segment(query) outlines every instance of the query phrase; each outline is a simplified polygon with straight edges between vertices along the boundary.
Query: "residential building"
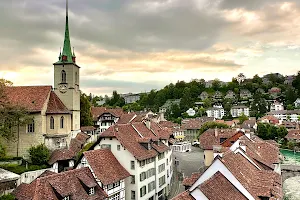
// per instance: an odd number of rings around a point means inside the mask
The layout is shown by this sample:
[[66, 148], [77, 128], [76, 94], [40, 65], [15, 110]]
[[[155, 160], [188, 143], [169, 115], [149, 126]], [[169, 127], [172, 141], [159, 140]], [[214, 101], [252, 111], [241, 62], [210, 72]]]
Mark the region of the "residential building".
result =
[[171, 181], [173, 173], [172, 164], [172, 149], [169, 142], [170, 138], [170, 133], [156, 123], [149, 120], [144, 121], [146, 122], [139, 122], [123, 124], [117, 124], [111, 127], [101, 134], [99, 139], [92, 148], [96, 150], [98, 149], [109, 148], [114, 156], [125, 169], [129, 172], [131, 176], [129, 179], [125, 179], [125, 199], [134, 199], [145, 200], [151, 199], [158, 200], [163, 199], [169, 193], [171, 185]]
[[249, 117], [250, 115], [249, 107], [245, 106], [233, 106], [230, 111], [233, 118], [234, 117], [238, 117], [244, 114], [244, 115]]
[[184, 140], [185, 136], [184, 135], [184, 130], [178, 127], [176, 127], [172, 129], [172, 133], [174, 137], [177, 141], [181, 141]]
[[204, 151], [204, 162], [205, 166], [207, 166], [211, 165], [211, 164], [214, 159], [214, 151], [224, 142], [229, 138], [230, 138], [236, 134], [240, 136], [245, 134], [241, 131], [238, 131], [234, 129], [209, 129], [200, 135], [199, 140], [200, 145], [199, 145]]
[[172, 105], [177, 105], [179, 106], [181, 99], [168, 99], [163, 106], [160, 107], [159, 110], [160, 113], [165, 113], [166, 111], [171, 109]]
[[176, 141], [176, 143], [172, 145], [172, 147], [173, 151], [182, 152], [187, 152], [191, 151], [191, 142], [179, 142], [177, 143]]
[[275, 111], [284, 110], [284, 108], [283, 103], [280, 102], [275, 100], [274, 103], [273, 102], [270, 106], [270, 111]]
[[257, 120], [261, 123], [267, 123], [275, 125], [279, 124], [279, 122], [278, 118], [275, 117], [271, 115], [267, 115]]
[[224, 117], [225, 113], [225, 111], [222, 105], [214, 105], [213, 107], [209, 108], [206, 110], [207, 116], [208, 117], [212, 117], [218, 119], [222, 119]]
[[17, 141], [7, 141], [4, 139], [0, 139], [0, 142], [6, 146], [8, 156], [19, 156], [28, 157], [28, 150], [31, 146], [35, 146], [42, 143], [52, 150], [63, 148], [69, 145], [71, 138], [75, 137], [80, 131], [80, 82], [79, 77], [80, 68], [76, 62], [76, 57], [71, 48], [68, 19], [68, 9], [67, 11], [65, 30], [65, 36], [63, 50], [59, 56], [59, 60], [53, 64], [54, 66], [54, 86], [29, 86], [5, 87], [4, 91], [6, 95], [7, 101], [14, 105], [20, 106], [26, 109], [31, 117], [33, 118], [31, 122], [24, 126], [18, 127], [13, 127], [15, 137]]
[[198, 98], [202, 99], [200, 100], [204, 100], [208, 98], [209, 98], [209, 94], [205, 91], [203, 91], [199, 96]]
[[240, 98], [243, 99], [248, 99], [252, 97], [252, 93], [247, 89], [241, 89], [240, 94]]
[[17, 185], [20, 185], [22, 183], [26, 183], [28, 184], [35, 180], [37, 178], [46, 174], [55, 174], [54, 170], [51, 168], [48, 168], [44, 169], [38, 170], [23, 172], [25, 173], [20, 174], [20, 179], [18, 181]]
[[300, 130], [298, 129], [290, 129], [292, 130], [288, 130], [288, 133], [285, 137], [287, 140], [292, 141], [299, 143], [300, 143]]
[[121, 108], [119, 109], [108, 109], [104, 107], [93, 107], [92, 106], [91, 111], [93, 117], [94, 125], [97, 129], [96, 130], [96, 134], [101, 133], [108, 129], [109, 127], [113, 125], [118, 121], [122, 114], [124, 114], [123, 110]]
[[281, 121], [287, 121], [294, 122], [298, 122], [300, 114], [300, 110], [298, 109], [294, 110], [281, 110], [268, 112], [267, 115], [270, 115], [275, 117]]
[[289, 130], [292, 129], [299, 129], [297, 128], [298, 122], [284, 121], [280, 121], [278, 125], [281, 126], [282, 126]]
[[272, 87], [274, 88], [269, 89], [269, 94], [274, 98], [278, 96], [281, 92], [281, 89], [277, 87]]
[[122, 94], [121, 97], [123, 97], [125, 101], [125, 104], [128, 104], [136, 102], [140, 100], [140, 94], [126, 93], [128, 94]]
[[76, 169], [60, 173], [51, 173], [43, 174], [38, 178], [29, 184], [23, 183], [17, 187], [17, 188], [13, 193], [18, 200], [39, 199], [47, 199], [78, 200], [83, 200], [81, 199], [90, 200], [98, 199], [101, 200], [106, 200], [108, 196], [103, 189], [99, 186], [94, 178], [92, 172], [86, 167], [80, 169]]
[[186, 178], [183, 182], [187, 190], [174, 197], [172, 200], [182, 200], [225, 199], [253, 200], [260, 199], [267, 199], [280, 200], [283, 198], [282, 183], [282, 179], [280, 172], [279, 147], [272, 142], [264, 141], [256, 136], [246, 135], [241, 136], [229, 147], [222, 147], [223, 152], [215, 153], [215, 157], [211, 165], [202, 173], [195, 173], [190, 178]]
[[210, 121], [214, 121], [214, 118], [210, 117], [203, 117], [199, 118], [191, 119], [186, 119], [182, 120], [182, 125], [181, 127], [184, 131], [185, 140], [188, 141], [193, 142], [194, 140], [198, 140], [197, 137], [197, 136], [202, 125], [206, 122]]
[[223, 99], [223, 95], [222, 92], [218, 91], [216, 91], [213, 95], [213, 99], [216, 101]]
[[186, 112], [188, 115], [189, 116], [195, 116], [196, 112], [193, 108], [189, 108]]
[[20, 175], [14, 173], [0, 168], [0, 198], [3, 194], [4, 195], [11, 193], [17, 186], [17, 183], [20, 177]]
[[295, 102], [294, 103], [295, 108], [300, 108], [300, 98], [297, 98]]
[[83, 167], [87, 167], [91, 170], [94, 177], [98, 184], [107, 194], [109, 199], [125, 200], [125, 179], [131, 176], [129, 173], [119, 162], [112, 153], [109, 148], [105, 149], [92, 150], [84, 152], [81, 158], [79, 163], [76, 168], [78, 169]]
[[284, 84], [292, 86], [292, 84], [295, 79], [295, 75], [289, 75], [291, 76], [286, 76], [285, 79]]
[[257, 124], [255, 119], [248, 119], [250, 120], [245, 120], [240, 127], [241, 128], [245, 130], [245, 131], [252, 132], [256, 132], [257, 128]]
[[80, 128], [83, 133], [89, 136], [87, 143], [95, 142], [98, 138], [99, 134], [97, 134], [96, 129], [94, 126], [84, 126]]
[[237, 96], [236, 95], [232, 90], [229, 90], [226, 94], [225, 98], [228, 99], [233, 99]]

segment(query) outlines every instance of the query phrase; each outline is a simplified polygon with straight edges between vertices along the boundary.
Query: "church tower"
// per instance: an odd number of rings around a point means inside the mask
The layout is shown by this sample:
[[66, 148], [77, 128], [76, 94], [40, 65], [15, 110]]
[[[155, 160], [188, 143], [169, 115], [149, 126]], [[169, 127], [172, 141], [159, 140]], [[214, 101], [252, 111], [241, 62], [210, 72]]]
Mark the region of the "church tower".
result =
[[54, 91], [59, 98], [72, 113], [72, 128], [71, 126], [72, 131], [76, 131], [80, 130], [80, 88], [79, 75], [80, 67], [76, 63], [76, 58], [74, 48], [72, 53], [72, 51], [70, 39], [68, 19], [68, 0], [66, 0], [66, 17], [65, 32], [64, 43], [62, 53], [60, 50], [59, 59], [54, 65]]

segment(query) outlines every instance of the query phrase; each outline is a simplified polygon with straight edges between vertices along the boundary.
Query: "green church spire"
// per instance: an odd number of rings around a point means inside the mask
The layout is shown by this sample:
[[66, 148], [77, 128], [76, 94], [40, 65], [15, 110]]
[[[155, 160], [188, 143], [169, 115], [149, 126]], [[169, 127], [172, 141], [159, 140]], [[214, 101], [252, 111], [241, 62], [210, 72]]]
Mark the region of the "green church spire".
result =
[[66, 18], [65, 31], [64, 44], [62, 53], [58, 62], [59, 63], [75, 63], [75, 57], [73, 57], [71, 46], [70, 37], [69, 29], [68, 14], [68, 0], [66, 0]]

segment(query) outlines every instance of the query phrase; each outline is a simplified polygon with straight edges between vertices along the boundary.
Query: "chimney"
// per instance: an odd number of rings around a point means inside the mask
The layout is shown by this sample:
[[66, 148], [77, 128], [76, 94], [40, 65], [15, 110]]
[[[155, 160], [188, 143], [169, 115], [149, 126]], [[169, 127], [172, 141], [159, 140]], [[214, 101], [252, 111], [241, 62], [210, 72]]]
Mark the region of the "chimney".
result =
[[215, 137], [217, 138], [218, 136], [218, 129], [216, 127], [214, 130]]

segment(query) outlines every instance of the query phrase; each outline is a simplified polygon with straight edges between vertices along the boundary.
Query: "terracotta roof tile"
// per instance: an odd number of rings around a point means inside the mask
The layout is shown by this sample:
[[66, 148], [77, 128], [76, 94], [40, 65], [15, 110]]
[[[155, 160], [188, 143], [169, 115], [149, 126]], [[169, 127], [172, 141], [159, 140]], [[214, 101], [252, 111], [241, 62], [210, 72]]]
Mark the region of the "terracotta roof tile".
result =
[[182, 181], [182, 185], [191, 187], [200, 177], [200, 176], [203, 174], [199, 172], [195, 172], [193, 173], [192, 173], [191, 177], [188, 177], [184, 178], [183, 183]]
[[117, 182], [130, 176], [129, 172], [121, 165], [109, 149], [97, 149], [99, 150], [94, 150], [83, 152], [84, 156], [87, 160], [93, 171], [99, 180], [105, 185], [111, 184]]
[[58, 161], [67, 160], [69, 160], [74, 159], [74, 155], [75, 156], [73, 152], [68, 149], [57, 149], [53, 151], [48, 162], [51, 165]]
[[52, 86], [12, 86], [10, 87], [5, 87], [5, 89], [4, 89], [7, 99], [11, 104], [20, 106], [25, 108], [26, 109], [31, 112], [41, 112], [50, 94]]
[[80, 131], [93, 131], [97, 129], [93, 126], [83, 126], [79, 128], [82, 130]]
[[71, 114], [71, 113], [59, 98], [53, 91], [51, 91], [48, 104], [47, 107], [46, 113], [49, 114]]
[[288, 134], [284, 137], [287, 139], [291, 139], [298, 140], [300, 139], [300, 130], [298, 129], [294, 129], [296, 130], [290, 129], [292, 130], [288, 130]]
[[[213, 149], [213, 145], [220, 145], [222, 142], [236, 134], [236, 130], [232, 129], [210, 129], [201, 134], [199, 138], [200, 146], [203, 149], [208, 149], [212, 150]], [[215, 135], [215, 131], [217, 131], [217, 138]], [[223, 138], [223, 141], [221, 141], [221, 138]]]
[[195, 200], [195, 199], [191, 194], [190, 196], [189, 191], [185, 191], [179, 194], [170, 200]]
[[160, 125], [163, 127], [172, 128], [178, 127], [181, 125], [172, 122], [170, 121], [160, 121], [159, 124]]
[[[84, 199], [89, 200], [101, 200], [107, 198], [107, 194], [103, 190], [97, 183], [93, 177], [92, 173], [90, 172], [89, 168], [81, 168], [47, 176], [38, 178], [30, 184], [23, 184], [18, 187], [17, 188], [14, 193], [18, 200], [30, 200], [50, 199], [57, 200], [61, 199], [66, 196], [70, 195], [70, 199], [76, 200], [80, 200]], [[83, 185], [86, 185], [86, 187], [95, 187], [95, 194], [90, 196], [85, 189]]]
[[87, 140], [90, 136], [82, 132], [81, 132], [77, 134], [76, 137], [71, 139], [69, 150], [75, 155], [83, 148]]
[[218, 172], [217, 172], [209, 179], [202, 183], [199, 187], [199, 188], [208, 199], [219, 200], [247, 200], [247, 198], [236, 188], [235, 187], [222, 173]]
[[92, 107], [91, 110], [92, 115], [94, 120], [98, 120], [96, 119], [101, 116], [101, 115], [105, 113], [109, 113], [115, 116], [116, 117], [120, 117], [123, 113], [124, 115], [124, 113], [123, 109], [119, 108], [111, 109], [103, 107]]
[[124, 113], [126, 114], [122, 114], [117, 122], [117, 124], [124, 124], [129, 123], [135, 118], [136, 114], [134, 113]]

